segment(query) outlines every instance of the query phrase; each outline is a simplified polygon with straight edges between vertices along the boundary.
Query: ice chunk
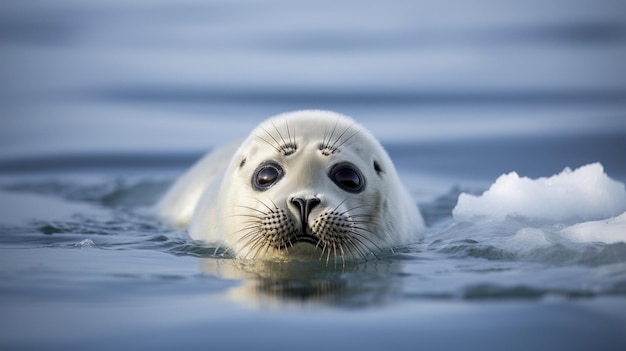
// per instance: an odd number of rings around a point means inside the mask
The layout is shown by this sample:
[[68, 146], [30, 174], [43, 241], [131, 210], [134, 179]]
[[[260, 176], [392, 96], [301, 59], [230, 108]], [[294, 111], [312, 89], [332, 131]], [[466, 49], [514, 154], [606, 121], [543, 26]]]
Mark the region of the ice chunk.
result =
[[75, 244], [74, 243], [74, 247], [79, 248], [92, 248], [96, 246], [94, 242], [90, 239], [85, 239], [81, 241]]
[[502, 219], [508, 216], [519, 216], [552, 222], [569, 222], [592, 221], [616, 216], [626, 211], [626, 191], [623, 184], [608, 177], [604, 172], [603, 166], [599, 163], [593, 163], [579, 168], [573, 171], [567, 168], [557, 175], [547, 178], [532, 179], [520, 176], [514, 172], [500, 176], [492, 186], [480, 196], [475, 196], [464, 193], [460, 195], [456, 206], [453, 210], [454, 220], [465, 220], [475, 217], [485, 217], [497, 219]]
[[618, 216], [604, 220], [584, 222], [564, 228], [561, 232], [562, 236], [572, 241], [584, 243], [591, 242], [601, 242], [609, 244], [619, 242], [626, 242], [626, 212], [625, 212]]

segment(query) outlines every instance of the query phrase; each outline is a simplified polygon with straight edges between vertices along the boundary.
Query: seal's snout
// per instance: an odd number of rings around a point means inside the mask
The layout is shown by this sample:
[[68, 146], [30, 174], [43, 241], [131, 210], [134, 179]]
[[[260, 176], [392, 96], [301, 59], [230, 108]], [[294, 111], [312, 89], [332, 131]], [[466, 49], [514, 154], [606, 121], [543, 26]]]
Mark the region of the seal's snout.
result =
[[295, 206], [299, 213], [301, 224], [301, 229], [304, 234], [306, 231], [308, 220], [309, 215], [312, 209], [317, 206], [322, 202], [318, 197], [314, 196], [307, 196], [305, 197], [293, 197], [288, 201]]

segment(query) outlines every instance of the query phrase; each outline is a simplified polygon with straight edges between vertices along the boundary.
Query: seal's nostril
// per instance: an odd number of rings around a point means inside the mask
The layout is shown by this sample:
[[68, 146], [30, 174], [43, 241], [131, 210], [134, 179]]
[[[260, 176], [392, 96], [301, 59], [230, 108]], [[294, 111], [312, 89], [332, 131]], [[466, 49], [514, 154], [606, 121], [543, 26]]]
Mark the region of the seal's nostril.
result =
[[320, 199], [316, 197], [303, 198], [299, 197], [295, 197], [290, 199], [290, 201], [299, 211], [301, 221], [302, 225], [302, 231], [305, 232], [308, 221], [308, 217], [312, 209], [321, 203]]

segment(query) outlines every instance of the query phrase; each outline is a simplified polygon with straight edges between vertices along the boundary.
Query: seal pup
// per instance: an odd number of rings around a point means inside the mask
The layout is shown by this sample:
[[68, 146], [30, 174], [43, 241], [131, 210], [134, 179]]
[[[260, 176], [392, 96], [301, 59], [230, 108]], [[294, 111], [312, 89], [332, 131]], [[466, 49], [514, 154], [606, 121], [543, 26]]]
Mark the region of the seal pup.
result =
[[424, 225], [422, 217], [415, 203], [401, 182], [390, 158], [378, 141], [365, 129], [350, 118], [335, 112], [306, 110], [280, 114], [263, 122], [238, 146], [231, 145], [217, 150], [204, 157], [176, 182], [156, 207], [158, 215], [170, 222], [182, 226], [188, 225], [190, 238], [229, 248], [238, 258], [253, 259], [289, 258], [344, 261], [363, 259], [415, 241]]

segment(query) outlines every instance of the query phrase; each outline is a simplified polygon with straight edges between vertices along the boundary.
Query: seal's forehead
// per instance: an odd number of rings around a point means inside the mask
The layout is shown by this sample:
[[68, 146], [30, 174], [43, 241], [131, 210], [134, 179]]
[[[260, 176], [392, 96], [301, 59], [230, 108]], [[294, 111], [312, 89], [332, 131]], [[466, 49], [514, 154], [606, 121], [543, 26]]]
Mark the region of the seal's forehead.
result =
[[349, 148], [358, 152], [359, 145], [377, 143], [373, 137], [364, 128], [348, 117], [337, 113], [325, 111], [300, 111], [276, 116], [260, 124], [249, 136], [271, 146], [274, 151], [285, 156], [295, 153], [299, 147], [315, 145], [325, 157]]

